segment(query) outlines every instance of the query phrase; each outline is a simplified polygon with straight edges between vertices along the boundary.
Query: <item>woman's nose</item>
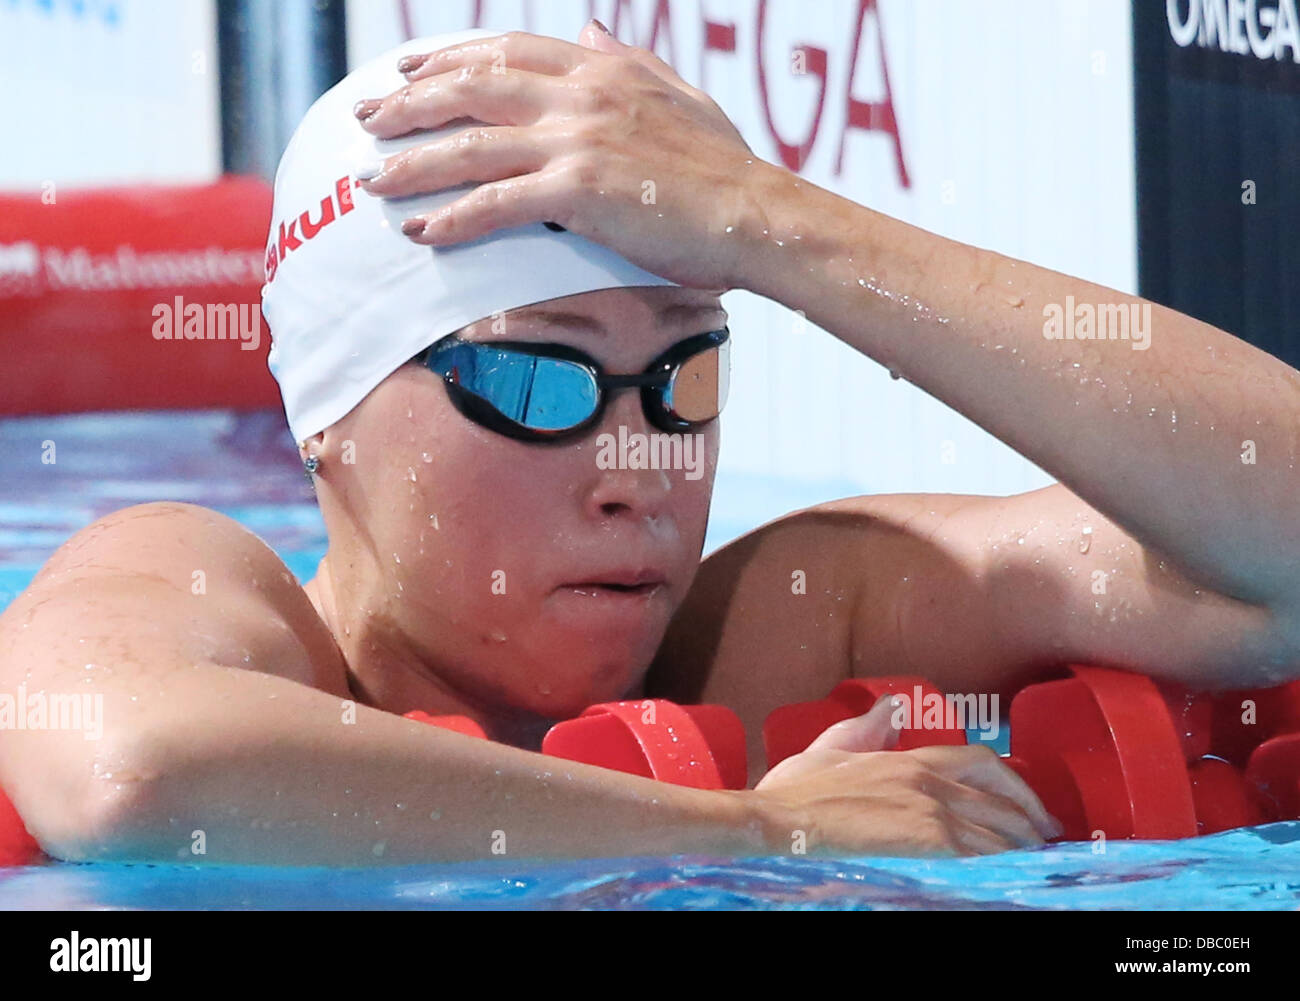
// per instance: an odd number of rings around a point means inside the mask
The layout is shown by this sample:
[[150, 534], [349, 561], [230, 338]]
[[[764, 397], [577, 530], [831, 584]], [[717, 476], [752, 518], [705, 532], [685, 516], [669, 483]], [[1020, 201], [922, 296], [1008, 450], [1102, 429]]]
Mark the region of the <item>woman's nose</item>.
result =
[[626, 513], [636, 516], [655, 518], [661, 514], [671, 491], [671, 471], [655, 459], [658, 453], [657, 429], [646, 419], [638, 389], [624, 389], [613, 396], [597, 429], [590, 454], [594, 465], [592, 484], [587, 501], [590, 514], [606, 517]]

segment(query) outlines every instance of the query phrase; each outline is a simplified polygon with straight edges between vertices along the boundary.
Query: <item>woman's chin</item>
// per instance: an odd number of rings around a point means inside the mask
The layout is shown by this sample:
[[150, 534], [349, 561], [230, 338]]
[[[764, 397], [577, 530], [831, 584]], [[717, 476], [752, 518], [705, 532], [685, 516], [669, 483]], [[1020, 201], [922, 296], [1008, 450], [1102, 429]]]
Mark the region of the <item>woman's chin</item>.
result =
[[550, 720], [561, 721], [578, 717], [589, 707], [596, 704], [627, 699], [644, 675], [646, 661], [611, 656], [612, 651], [602, 651], [600, 662], [592, 663], [585, 658], [567, 658], [567, 664], [572, 668], [581, 664], [586, 668], [579, 673], [569, 669], [563, 677], [538, 676], [529, 690], [518, 692], [512, 701], [518, 708]]

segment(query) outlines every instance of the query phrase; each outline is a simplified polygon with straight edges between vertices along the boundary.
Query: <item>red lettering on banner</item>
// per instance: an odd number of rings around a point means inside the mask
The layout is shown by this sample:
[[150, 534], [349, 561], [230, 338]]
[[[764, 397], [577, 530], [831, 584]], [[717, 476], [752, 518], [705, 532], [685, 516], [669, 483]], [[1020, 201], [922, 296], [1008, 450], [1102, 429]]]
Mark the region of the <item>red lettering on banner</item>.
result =
[[799, 172], [806, 162], [816, 139], [824, 110], [827, 87], [827, 53], [825, 49], [805, 44], [791, 47], [792, 54], [802, 55], [806, 62], [806, 71], [819, 77], [820, 83], [817, 103], [811, 127], [804, 142], [799, 147], [786, 142], [778, 133], [772, 116], [764, 61], [762, 56], [768, 4], [768, 0], [760, 0], [758, 10], [757, 33], [757, 62], [759, 89], [763, 113], [768, 130], [777, 148], [781, 160], [789, 170]]
[[706, 56], [709, 51], [732, 53], [736, 52], [736, 26], [734, 22], [724, 23], [710, 21], [706, 18], [704, 22], [704, 41], [700, 57], [700, 67], [699, 71], [700, 89], [707, 91]]
[[[905, 164], [897, 119], [893, 106], [882, 24], [877, 0], [860, 0], [847, 91], [848, 114], [834, 170], [837, 177], [842, 174], [846, 142], [849, 128], [884, 132], [892, 138], [900, 185], [904, 188], [910, 188], [910, 180]], [[868, 12], [874, 15], [882, 80], [884, 89], [883, 100], [876, 102], [861, 101], [853, 98], [853, 86], [856, 75], [857, 58], [861, 45], [866, 16]]]
[[651, 26], [650, 38], [644, 47], [650, 51], [655, 53], [661, 27], [663, 29], [668, 43], [668, 56], [666, 60], [669, 64], [675, 67], [677, 62], [675, 55], [676, 51], [672, 31], [671, 6], [669, 0], [657, 0], [656, 6]]
[[[843, 176], [849, 130], [884, 133], [892, 143], [898, 180], [903, 189], [911, 186], [892, 94], [879, 0], [858, 0], [846, 94], [846, 114], [834, 166], [834, 177]], [[755, 56], [762, 116], [777, 151], [779, 161], [792, 171], [801, 171], [807, 163], [819, 134], [827, 103], [829, 50], [806, 42], [790, 45], [790, 55], [803, 57], [805, 72], [819, 77], [820, 89], [804, 140], [789, 143], [778, 134], [773, 117], [768, 75], [763, 59], [763, 42], [766, 30], [768, 0], [759, 0], [757, 7], [757, 42]], [[878, 100], [861, 100], [854, 96], [858, 58], [861, 54], [868, 14], [874, 19], [877, 53], [884, 92]], [[736, 54], [738, 29], [736, 21], [713, 21], [701, 10], [702, 34], [698, 76], [700, 89], [707, 90], [706, 59], [710, 52]], [[667, 62], [680, 74], [672, 29], [673, 0], [656, 0], [648, 38], [641, 46], [655, 52], [662, 30], [667, 36]], [[588, 19], [602, 15], [616, 37], [626, 9], [629, 20], [635, 15], [634, 0], [586, 0]], [[471, 24], [478, 29], [488, 17], [487, 0], [473, 0]], [[398, 0], [407, 37], [413, 37], [408, 1]], [[532, 31], [533, 0], [522, 0], [525, 30]], [[772, 82], [776, 84], [779, 75], [772, 73]]]

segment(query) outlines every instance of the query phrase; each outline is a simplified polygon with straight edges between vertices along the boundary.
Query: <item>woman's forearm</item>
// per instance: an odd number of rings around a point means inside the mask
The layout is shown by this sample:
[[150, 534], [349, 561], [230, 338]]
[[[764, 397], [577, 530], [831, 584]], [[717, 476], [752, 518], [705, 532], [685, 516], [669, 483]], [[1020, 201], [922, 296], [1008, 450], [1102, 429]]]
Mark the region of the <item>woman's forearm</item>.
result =
[[[772, 166], [756, 181], [745, 269], [736, 284], [781, 302], [972, 419], [1049, 472], [1089, 503], [1211, 587], [1246, 600], [1273, 605], [1300, 604], [1300, 372], [1217, 328], [1142, 299], [940, 237], [877, 213]], [[1134, 325], [1120, 329], [1121, 311]], [[1083, 338], [1100, 331], [1115, 338]], [[1074, 335], [1050, 340], [1045, 332]]]
[[96, 823], [48, 849], [73, 860], [166, 861], [219, 864], [368, 865], [447, 861], [652, 854], [762, 852], [763, 834], [742, 794], [689, 789], [541, 755], [445, 731], [361, 706], [350, 723], [339, 699], [285, 679], [226, 668], [197, 668], [169, 686], [168, 702], [186, 709], [172, 723], [156, 720], [141, 727], [135, 739], [117, 743], [112, 763], [96, 768], [87, 800], [113, 804], [90, 812]]

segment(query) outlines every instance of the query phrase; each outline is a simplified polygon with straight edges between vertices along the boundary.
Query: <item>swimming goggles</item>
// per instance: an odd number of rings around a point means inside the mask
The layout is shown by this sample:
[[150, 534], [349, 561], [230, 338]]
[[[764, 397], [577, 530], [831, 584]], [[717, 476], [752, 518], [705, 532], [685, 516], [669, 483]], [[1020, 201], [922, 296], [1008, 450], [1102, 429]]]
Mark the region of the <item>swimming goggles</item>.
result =
[[725, 404], [729, 385], [729, 329], [723, 329], [686, 338], [657, 357], [640, 375], [608, 375], [594, 358], [567, 345], [510, 341], [468, 342], [453, 334], [439, 340], [413, 359], [442, 377], [451, 401], [464, 416], [489, 429], [520, 441], [550, 443], [577, 437], [601, 420], [611, 392], [639, 387], [644, 411], [651, 424], [669, 433], [693, 432], [716, 418]]

